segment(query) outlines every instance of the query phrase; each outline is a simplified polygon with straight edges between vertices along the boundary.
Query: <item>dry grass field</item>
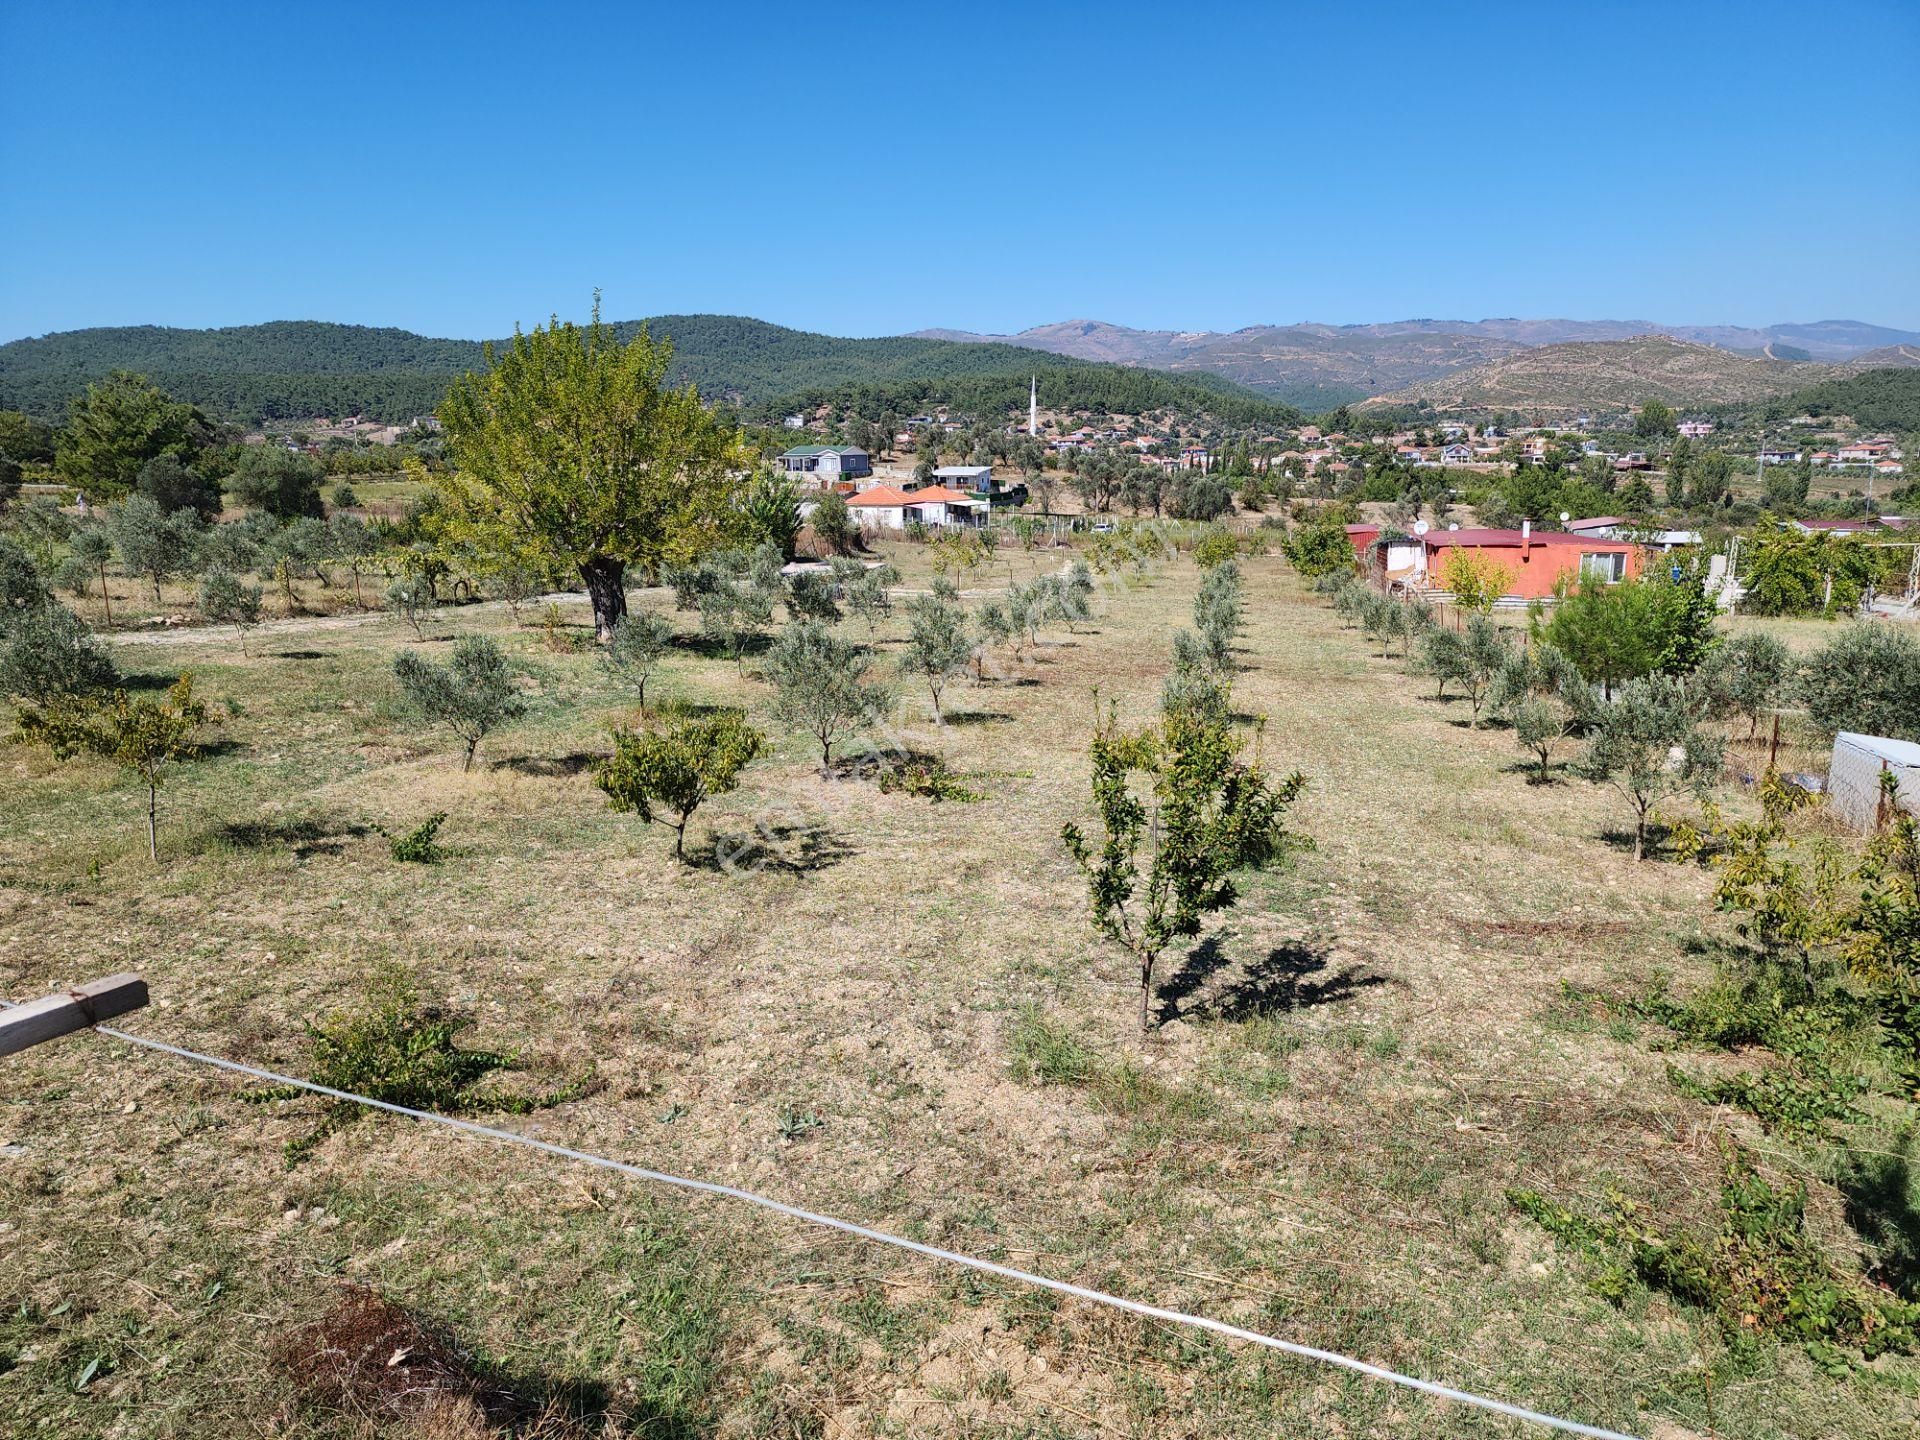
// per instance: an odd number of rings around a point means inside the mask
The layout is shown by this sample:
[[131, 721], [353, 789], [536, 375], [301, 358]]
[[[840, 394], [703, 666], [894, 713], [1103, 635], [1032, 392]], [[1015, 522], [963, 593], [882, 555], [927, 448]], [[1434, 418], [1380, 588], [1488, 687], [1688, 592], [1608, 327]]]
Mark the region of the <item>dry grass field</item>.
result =
[[[674, 866], [670, 831], [609, 810], [586, 770], [630, 705], [604, 674], [575, 603], [565, 650], [491, 606], [441, 611], [422, 642], [390, 619], [259, 632], [250, 647], [200, 631], [114, 647], [123, 670], [159, 681], [188, 666], [222, 718], [216, 753], [162, 789], [159, 869], [146, 860], [142, 794], [107, 766], [0, 746], [0, 994], [16, 999], [122, 968], [145, 972], [156, 1001], [125, 1028], [282, 1071], [308, 1068], [304, 1021], [362, 1007], [371, 975], [402, 967], [424, 1000], [473, 1017], [464, 1043], [519, 1052], [523, 1093], [588, 1082], [559, 1106], [482, 1119], [637, 1163], [725, 1182], [1007, 1263], [1216, 1316], [1523, 1404], [1652, 1437], [1909, 1437], [1920, 1413], [1920, 1364], [1889, 1357], [1835, 1379], [1789, 1343], [1735, 1364], [1712, 1318], [1641, 1289], [1616, 1306], [1586, 1289], [1581, 1261], [1509, 1207], [1511, 1186], [1585, 1204], [1617, 1189], [1678, 1220], [1708, 1219], [1730, 1134], [1784, 1177], [1808, 1167], [1743, 1116], [1678, 1096], [1639, 1028], [1566, 1000], [1567, 983], [1621, 993], [1704, 976], [1711, 875], [1700, 867], [1631, 860], [1618, 797], [1575, 780], [1526, 784], [1516, 746], [1349, 633], [1275, 558], [1245, 562], [1250, 608], [1235, 702], [1266, 717], [1264, 754], [1309, 780], [1291, 819], [1316, 848], [1249, 885], [1209, 941], [1165, 964], [1158, 1033], [1138, 1035], [1127, 963], [1095, 940], [1059, 827], [1088, 813], [1086, 742], [1098, 694], [1147, 719], [1198, 579], [1188, 560], [1102, 592], [1092, 626], [1055, 632], [1006, 679], [954, 685], [944, 728], [902, 687], [907, 741], [944, 758], [984, 799], [939, 804], [820, 773], [806, 744], [768, 724], [779, 744], [693, 821], [690, 847], [727, 835], [748, 864]], [[475, 1435], [515, 1414], [529, 1433], [670, 1436], [1500, 1436], [1524, 1427], [1347, 1375], [985, 1280], [719, 1200], [692, 1198], [382, 1116], [361, 1117], [289, 1167], [282, 1147], [316, 1128], [317, 1101], [244, 1102], [244, 1082], [96, 1036], [77, 1036], [0, 1063], [0, 1434], [69, 1437]], [[478, 1357], [493, 1400], [419, 1410], [317, 1405], [295, 1386], [323, 1316], [352, 1284], [407, 1307]], [[530, 710], [461, 774], [455, 743], [401, 713], [390, 660], [474, 629], [495, 634], [524, 673]], [[648, 695], [767, 711], [765, 684], [687, 646], [672, 655]], [[447, 859], [398, 865], [385, 840], [444, 810]], [[1850, 1239], [1833, 1190], [1812, 1186], [1810, 1225], [1850, 1265]], [[925, 582], [924, 551], [902, 548], [908, 585]]]

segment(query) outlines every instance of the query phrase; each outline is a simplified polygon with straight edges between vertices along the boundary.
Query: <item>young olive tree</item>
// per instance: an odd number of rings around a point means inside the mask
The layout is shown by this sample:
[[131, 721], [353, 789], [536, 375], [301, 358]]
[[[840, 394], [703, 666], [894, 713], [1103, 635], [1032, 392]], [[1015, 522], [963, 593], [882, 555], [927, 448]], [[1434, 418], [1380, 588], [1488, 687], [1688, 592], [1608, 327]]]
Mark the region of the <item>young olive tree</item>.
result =
[[257, 585], [246, 585], [230, 571], [217, 567], [207, 571], [202, 579], [198, 595], [198, 607], [205, 618], [212, 624], [230, 624], [239, 632], [243, 655], [248, 654], [248, 635], [262, 620], [263, 588]]
[[735, 789], [740, 771], [762, 751], [766, 738], [735, 709], [707, 716], [674, 718], [662, 728], [636, 732], [619, 728], [613, 734], [615, 753], [596, 768], [595, 783], [608, 795], [611, 808], [639, 815], [644, 824], [660, 818], [676, 831], [674, 859], [684, 862], [685, 831], [694, 813], [709, 797]]
[[1477, 729], [1489, 689], [1510, 655], [1505, 632], [1483, 615], [1473, 615], [1462, 632], [1439, 627], [1428, 630], [1422, 638], [1417, 669], [1436, 678], [1442, 696], [1448, 683], [1456, 684], [1471, 704], [1472, 723]]
[[901, 674], [918, 677], [928, 685], [936, 723], [942, 723], [941, 694], [953, 675], [964, 669], [971, 653], [966, 613], [954, 597], [950, 585], [942, 592], [914, 599], [905, 606], [910, 627], [906, 645], [897, 660]]
[[185, 508], [167, 515], [146, 495], [134, 494], [108, 512], [105, 525], [126, 571], [150, 580], [156, 603], [161, 602], [163, 581], [190, 568], [202, 526], [197, 512]]
[[70, 702], [100, 694], [114, 686], [117, 676], [111, 661], [99, 648], [87, 626], [66, 607], [47, 601], [29, 608], [0, 612], [0, 695], [24, 705], [39, 706]]
[[1723, 743], [1698, 728], [1704, 709], [1703, 697], [1684, 679], [1654, 674], [1626, 682], [1612, 703], [1599, 706], [1587, 746], [1575, 767], [1577, 773], [1594, 783], [1612, 783], [1630, 799], [1635, 811], [1634, 860], [1643, 860], [1649, 820], [1656, 806], [1667, 796], [1682, 793], [1704, 794], [1721, 775]]
[[1602, 701], [1567, 655], [1542, 642], [1509, 657], [1488, 689], [1487, 704], [1491, 712], [1511, 725], [1517, 741], [1537, 762], [1533, 783], [1546, 783], [1551, 777], [1551, 760], [1556, 745], [1590, 725]]
[[108, 566], [115, 557], [115, 547], [112, 537], [103, 525], [89, 524], [75, 530], [70, 545], [70, 556], [72, 563], [98, 578], [106, 625], [112, 625], [111, 599], [108, 580]]
[[1763, 632], [1748, 631], [1729, 637], [1711, 651], [1701, 669], [1712, 713], [1719, 717], [1744, 717], [1749, 721], [1748, 738], [1756, 735], [1761, 716], [1787, 703], [1796, 668], [1792, 654], [1781, 641]]
[[649, 610], [630, 611], [616, 622], [606, 653], [606, 663], [615, 677], [636, 687], [642, 717], [646, 715], [646, 686], [651, 673], [670, 645], [673, 637], [673, 627], [666, 617]]
[[1093, 796], [1102, 834], [1094, 841], [1074, 822], [1063, 827], [1062, 840], [1087, 881], [1092, 922], [1101, 935], [1128, 952], [1140, 966], [1139, 1019], [1143, 1034], [1151, 1031], [1154, 964], [1175, 940], [1199, 935], [1205, 917], [1235, 903], [1237, 872], [1272, 864], [1300, 842], [1284, 828], [1285, 813], [1306, 783], [1298, 773], [1273, 781], [1257, 760], [1242, 760], [1242, 742], [1225, 727], [1187, 709], [1166, 713], [1156, 725], [1137, 732], [1122, 731], [1112, 717], [1098, 727], [1092, 744]]
[[48, 747], [59, 760], [86, 753], [109, 759], [136, 776], [148, 792], [147, 823], [150, 858], [157, 864], [157, 791], [165, 775], [176, 764], [201, 758], [204, 753], [197, 741], [198, 732], [207, 721], [205, 706], [193, 696], [192, 674], [183, 674], [162, 699], [133, 698], [120, 689], [103, 701], [90, 697], [76, 697], [24, 708], [19, 721], [22, 739]]
[[434, 603], [425, 582], [414, 576], [404, 575], [392, 581], [384, 594], [388, 608], [407, 623], [419, 639], [424, 635], [423, 618], [431, 612]]
[[[835, 584], [848, 608], [865, 622], [871, 637], [880, 620], [891, 614], [890, 586], [899, 582], [900, 574], [889, 562], [870, 566], [856, 559], [841, 557], [833, 562]], [[936, 577], [936, 586], [944, 581], [944, 577]]]
[[525, 705], [514, 687], [512, 671], [497, 644], [487, 637], [468, 635], [456, 641], [450, 661], [443, 666], [409, 650], [395, 657], [394, 672], [405, 701], [421, 718], [450, 728], [465, 745], [462, 769], [470, 772], [478, 747], [488, 733], [525, 713]]
[[767, 654], [766, 676], [777, 689], [772, 711], [782, 722], [811, 734], [820, 745], [822, 772], [830, 768], [832, 745], [868, 727], [885, 712], [892, 699], [884, 687], [867, 679], [872, 659], [865, 650], [837, 637], [816, 621], [795, 621], [782, 631]]

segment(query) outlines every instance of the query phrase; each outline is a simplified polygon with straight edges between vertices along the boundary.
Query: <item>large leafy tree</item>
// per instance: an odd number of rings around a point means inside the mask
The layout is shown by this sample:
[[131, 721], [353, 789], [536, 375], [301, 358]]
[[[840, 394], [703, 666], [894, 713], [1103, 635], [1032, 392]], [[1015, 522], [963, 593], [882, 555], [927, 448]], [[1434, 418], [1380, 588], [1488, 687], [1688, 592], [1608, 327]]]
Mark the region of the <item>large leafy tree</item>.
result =
[[741, 535], [745, 523], [741, 500], [752, 464], [736, 428], [704, 405], [695, 389], [667, 385], [672, 345], [641, 330], [624, 346], [602, 321], [597, 300], [585, 327], [553, 319], [547, 328], [517, 334], [504, 354], [488, 346], [486, 369], [457, 378], [439, 410], [454, 471], [441, 479], [450, 507], [480, 537], [531, 545], [556, 566], [577, 569], [591, 600], [599, 636], [607, 640], [626, 609], [624, 579], [627, 568], [687, 560]]
[[206, 419], [195, 406], [174, 400], [144, 376], [117, 370], [72, 400], [68, 425], [59, 435], [55, 466], [61, 480], [81, 490], [95, 501], [118, 499], [132, 490], [144, 465], [163, 454], [186, 462], [206, 443], [210, 432]]

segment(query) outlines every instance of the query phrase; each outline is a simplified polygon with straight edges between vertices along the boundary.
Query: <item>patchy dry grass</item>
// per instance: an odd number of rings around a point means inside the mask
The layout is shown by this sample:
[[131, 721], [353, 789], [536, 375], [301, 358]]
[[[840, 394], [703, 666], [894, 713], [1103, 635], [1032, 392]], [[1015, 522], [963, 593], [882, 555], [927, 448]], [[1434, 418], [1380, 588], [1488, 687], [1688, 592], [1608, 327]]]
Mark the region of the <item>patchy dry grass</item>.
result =
[[[1239, 703], [1267, 714], [1266, 753], [1311, 780], [1295, 819], [1319, 844], [1289, 871], [1256, 878], [1221, 933], [1164, 968], [1161, 1033], [1143, 1045], [1134, 1029], [1126, 964], [1094, 942], [1058, 826], [1084, 809], [1092, 689], [1147, 717], [1196, 580], [1186, 562], [1105, 594], [1089, 633], [1056, 636], [1008, 680], [955, 687], [944, 729], [903, 689], [906, 736], [987, 798], [948, 806], [820, 775], [805, 744], [788, 738], [695, 819], [691, 841], [729, 834], [772, 862], [750, 872], [670, 864], [670, 835], [609, 811], [585, 771], [628, 708], [590, 653], [558, 649], [486, 606], [443, 612], [425, 647], [472, 627], [496, 633], [526, 674], [530, 717], [487, 740], [474, 773], [396, 707], [389, 661], [413, 635], [389, 620], [264, 638], [251, 659], [212, 636], [117, 648], [134, 672], [194, 666], [208, 695], [233, 700], [223, 751], [162, 791], [163, 870], [145, 863], [137, 796], [110, 770], [0, 749], [0, 991], [16, 997], [112, 969], [142, 968], [157, 1000], [130, 1028], [280, 1069], [306, 1066], [301, 1021], [355, 1006], [377, 967], [405, 965], [428, 1001], [472, 1015], [471, 1044], [516, 1051], [535, 1076], [597, 1076], [594, 1094], [509, 1122], [588, 1149], [736, 1184], [990, 1257], [1232, 1319], [1540, 1407], [1646, 1434], [1909, 1435], [1920, 1369], [1896, 1359], [1836, 1381], [1788, 1348], [1734, 1373], [1709, 1324], [1647, 1293], [1616, 1309], [1587, 1293], [1576, 1263], [1508, 1210], [1508, 1187], [1593, 1195], [1612, 1185], [1681, 1219], [1706, 1215], [1718, 1187], [1716, 1128], [1742, 1123], [1672, 1093], [1659, 1055], [1567, 1010], [1562, 983], [1619, 991], [1706, 969], [1680, 943], [1709, 924], [1703, 871], [1633, 861], [1602, 838], [1623, 816], [1604, 790], [1521, 783], [1515, 746], [1377, 657], [1270, 560], [1253, 560]], [[315, 1128], [321, 1103], [239, 1104], [231, 1079], [83, 1036], [5, 1062], [0, 1087], [0, 1411], [19, 1434], [339, 1436], [422, 1431], [417, 1409], [318, 1403], [269, 1345], [330, 1313], [347, 1281], [403, 1306], [473, 1362], [468, 1425], [492, 1426], [488, 1385], [574, 1424], [604, 1414], [641, 1435], [1496, 1435], [1513, 1428], [1302, 1363], [1252, 1354], [772, 1220], [373, 1117], [330, 1136], [291, 1171], [282, 1146]], [[765, 709], [764, 685], [688, 645], [672, 653], [648, 696]], [[394, 864], [385, 839], [444, 810], [437, 866]], [[1012, 554], [970, 585], [1059, 562]], [[904, 552], [909, 586], [925, 582], [924, 551]], [[1842, 1243], [1837, 1200], [1813, 1220]]]

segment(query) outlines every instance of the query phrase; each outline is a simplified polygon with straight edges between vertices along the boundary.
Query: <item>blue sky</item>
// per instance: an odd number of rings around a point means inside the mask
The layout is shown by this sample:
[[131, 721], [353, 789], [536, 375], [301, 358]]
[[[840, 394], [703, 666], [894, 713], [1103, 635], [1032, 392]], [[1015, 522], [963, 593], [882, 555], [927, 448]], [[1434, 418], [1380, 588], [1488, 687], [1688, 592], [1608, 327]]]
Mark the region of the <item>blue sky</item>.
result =
[[596, 286], [612, 318], [688, 310], [740, 313], [838, 334], [892, 333], [935, 324], [998, 331], [1082, 315], [1160, 329], [1510, 314], [1745, 324], [1849, 317], [1920, 330], [1920, 3], [1442, 4], [493, 5], [1, 4], [0, 339], [96, 324], [222, 325], [291, 317], [392, 324], [438, 335], [482, 336], [585, 309]]

